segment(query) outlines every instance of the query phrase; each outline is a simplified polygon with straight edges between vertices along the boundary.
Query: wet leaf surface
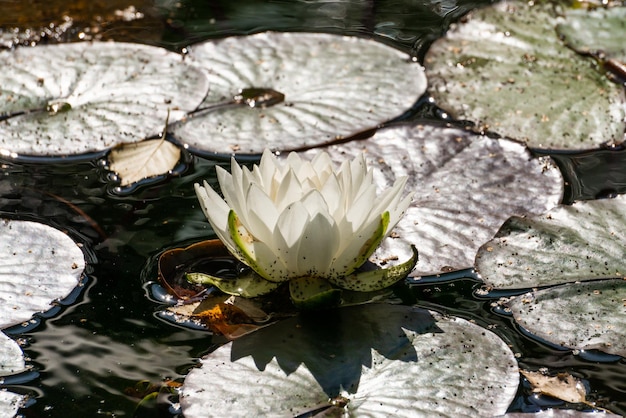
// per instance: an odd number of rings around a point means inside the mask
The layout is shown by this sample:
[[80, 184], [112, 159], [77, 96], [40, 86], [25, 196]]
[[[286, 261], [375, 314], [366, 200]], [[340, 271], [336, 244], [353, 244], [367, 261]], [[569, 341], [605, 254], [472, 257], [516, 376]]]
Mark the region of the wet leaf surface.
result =
[[[393, 126], [379, 131], [371, 138], [324, 148], [337, 163], [365, 151], [369, 166], [374, 169], [374, 177], [379, 191], [391, 187], [395, 179], [402, 176], [408, 176], [407, 191], [416, 191], [411, 205], [396, 227], [370, 260], [382, 266], [394, 260], [405, 260], [411, 257], [410, 245], [415, 245], [419, 253], [419, 260], [411, 276], [431, 275], [472, 266], [478, 248], [493, 236], [507, 218], [513, 214], [540, 214], [556, 205], [562, 197], [562, 178], [560, 172], [549, 160], [533, 158], [525, 147], [512, 141], [493, 139], [477, 135], [462, 129], [423, 125], [411, 126]], [[310, 149], [307, 155], [312, 156], [319, 151]]]
[[426, 90], [426, 80], [422, 68], [405, 54], [378, 42], [355, 37], [345, 37], [327, 34], [287, 33], [268, 32], [244, 37], [231, 37], [219, 40], [212, 40], [191, 46], [188, 59], [207, 70], [211, 88], [201, 107], [207, 110], [197, 113], [184, 122], [172, 127], [173, 134], [180, 141], [201, 152], [229, 154], [233, 153], [252, 154], [262, 153], [264, 149], [283, 150], [312, 146], [349, 136], [374, 127], [401, 114], [410, 108]]
[[614, 279], [564, 285], [528, 293], [515, 298], [508, 304], [517, 323], [533, 334], [552, 343], [572, 349], [586, 350], [597, 349], [607, 353], [626, 357], [626, 281], [622, 279]]
[[83, 253], [70, 237], [56, 229], [36, 222], [0, 219], [0, 233], [3, 239], [0, 245], [0, 327], [5, 327], [29, 320], [33, 314], [50, 309], [54, 301], [64, 297], [79, 285], [85, 266]]
[[205, 416], [208, 410], [218, 415], [250, 415], [285, 414], [292, 416], [312, 411], [373, 416], [408, 416], [440, 414], [492, 416], [504, 413], [517, 389], [519, 376], [513, 353], [495, 334], [461, 319], [444, 317], [421, 309], [394, 305], [367, 305], [300, 316], [277, 323], [219, 348], [201, 360], [201, 368], [192, 369], [182, 387], [181, 402], [185, 416], [189, 418]]
[[156, 47], [126, 43], [83, 42], [70, 44], [39, 46], [35, 48], [19, 48], [9, 51], [0, 51], [0, 59], [5, 65], [5, 70], [0, 77], [0, 148], [7, 154], [16, 154], [47, 156], [77, 154], [102, 151], [119, 144], [136, 142], [159, 133], [169, 113], [171, 121], [178, 120], [188, 112], [194, 110], [202, 100], [208, 88], [207, 79], [201, 71], [183, 61], [182, 56]]
[[[467, 20], [454, 26], [445, 36], [434, 43], [426, 55], [425, 62], [430, 92], [438, 104], [455, 118], [473, 121], [480, 130], [489, 130], [511, 138], [527, 142], [530, 147], [556, 149], [589, 149], [605, 143], [621, 143], [624, 139], [625, 98], [623, 87], [611, 82], [595, 68], [593, 59], [581, 56], [565, 46], [555, 33], [555, 26], [562, 22], [560, 6], [540, 2], [529, 5], [523, 2], [506, 1], [474, 11]], [[616, 40], [621, 38], [617, 33]]]
[[577, 202], [570, 206], [559, 206], [542, 215], [509, 218], [494, 239], [484, 244], [477, 254], [475, 268], [487, 285], [501, 289], [529, 288], [585, 280], [602, 278], [623, 277], [626, 272], [626, 263], [624, 259], [624, 243], [626, 239], [626, 197], [622, 195], [612, 199]]

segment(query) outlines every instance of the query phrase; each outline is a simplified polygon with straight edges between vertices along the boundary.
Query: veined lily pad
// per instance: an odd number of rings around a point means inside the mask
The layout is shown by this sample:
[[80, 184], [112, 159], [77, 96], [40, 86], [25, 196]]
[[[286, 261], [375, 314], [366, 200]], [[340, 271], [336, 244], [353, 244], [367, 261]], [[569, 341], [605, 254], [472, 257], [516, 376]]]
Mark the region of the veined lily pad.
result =
[[567, 44], [578, 52], [585, 53], [595, 53], [600, 52], [610, 57], [626, 62], [626, 28], [626, 7], [612, 7], [590, 10], [582, 9], [568, 10], [565, 15], [565, 21], [557, 25], [557, 33], [562, 36]]
[[0, 248], [0, 308], [2, 313], [0, 323], [1, 328], [28, 320], [35, 313], [48, 310], [55, 299], [64, 297], [72, 291], [79, 283], [85, 264], [83, 253], [75, 243], [65, 234], [51, 227], [35, 222], [11, 220], [0, 220], [0, 233], [3, 238]]
[[626, 273], [626, 261], [624, 257], [624, 242], [626, 242], [626, 196], [618, 196], [617, 198], [580, 202], [567, 206], [560, 206], [542, 215], [527, 218], [513, 217], [505, 223], [495, 238], [482, 246], [476, 258], [475, 268], [486, 283], [490, 286], [502, 289], [527, 288], [600, 278], [624, 277]]
[[[563, 186], [561, 174], [549, 159], [534, 159], [522, 144], [502, 139], [492, 139], [459, 129], [428, 126], [398, 126], [380, 130], [370, 139], [331, 146], [325, 149], [338, 163], [365, 150], [377, 183], [381, 190], [390, 187], [399, 176], [408, 176], [407, 191], [416, 190], [413, 202], [390, 236], [384, 241], [371, 260], [379, 264], [385, 264], [391, 260], [405, 260], [411, 257], [409, 245], [415, 245], [419, 251], [420, 259], [412, 275], [416, 276], [437, 274], [446, 271], [462, 269], [472, 266], [477, 249], [493, 236], [507, 218], [513, 214], [542, 213], [558, 204], [561, 198]], [[310, 150], [311, 155], [320, 151]]]
[[101, 151], [118, 144], [135, 142], [160, 132], [169, 112], [172, 121], [195, 109], [205, 96], [208, 88], [208, 82], [203, 72], [184, 62], [181, 56], [163, 49], [139, 44], [86, 42], [21, 48], [10, 51], [0, 51], [0, 61], [4, 63], [0, 80], [0, 147], [4, 152], [31, 155], [62, 155]]
[[211, 87], [203, 106], [206, 110], [173, 127], [173, 133], [182, 142], [200, 151], [224, 153], [261, 153], [264, 149], [283, 150], [315, 145], [352, 135], [403, 114], [426, 90], [426, 80], [422, 68], [406, 54], [377, 42], [360, 38], [323, 34], [289, 33], [274, 33], [268, 32], [245, 37], [235, 37], [209, 41], [191, 47], [189, 59], [207, 69]]
[[472, 120], [482, 129], [488, 129], [508, 137], [525, 141], [532, 147], [575, 149], [592, 148], [604, 143], [621, 143], [624, 139], [625, 100], [623, 87], [611, 82], [597, 69], [591, 58], [581, 56], [565, 46], [555, 33], [555, 26], [563, 20], [556, 16], [555, 5], [545, 2], [536, 2], [531, 6], [523, 2], [505, 1], [484, 9], [476, 10], [467, 21], [451, 28], [445, 37], [435, 42], [427, 53], [425, 64], [429, 82], [429, 90], [439, 105], [456, 118]]
[[605, 352], [626, 357], [626, 282], [622, 279], [615, 279], [591, 282], [568, 284], [525, 294], [512, 300], [509, 305], [517, 322], [531, 333], [553, 343], [574, 349], [598, 349]]
[[445, 317], [422, 309], [390, 305], [367, 305], [295, 317], [260, 330], [219, 348], [201, 360], [202, 367], [193, 369], [187, 377], [182, 388], [181, 403], [186, 418], [205, 417], [208, 411], [217, 416], [255, 416], [282, 415], [296, 416], [312, 411], [340, 416], [491, 416], [503, 414], [517, 391], [519, 376], [515, 358], [508, 346], [493, 333], [462, 319]]
[[2, 332], [0, 332], [0, 376], [4, 376], [18, 373], [25, 370], [25, 364], [23, 354], [21, 349], [15, 341]]

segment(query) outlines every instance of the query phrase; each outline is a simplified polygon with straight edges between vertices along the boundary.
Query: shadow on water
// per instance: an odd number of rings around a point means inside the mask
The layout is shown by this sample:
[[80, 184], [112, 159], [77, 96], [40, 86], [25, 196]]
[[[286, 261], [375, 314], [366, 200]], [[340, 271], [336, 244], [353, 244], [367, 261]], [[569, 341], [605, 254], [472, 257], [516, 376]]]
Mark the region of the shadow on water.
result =
[[342, 389], [354, 394], [358, 387], [361, 375], [362, 367], [372, 368], [372, 349], [389, 359], [411, 362], [418, 361], [416, 351], [402, 328], [422, 334], [442, 332], [429, 312], [421, 309], [408, 309], [404, 306], [381, 304], [375, 304], [325, 311], [306, 312], [263, 329], [237, 340], [232, 343], [231, 360], [234, 361], [249, 356], [253, 358], [258, 370], [262, 371], [272, 359], [276, 358], [278, 365], [288, 375], [296, 371], [303, 363], [330, 398], [337, 397]]

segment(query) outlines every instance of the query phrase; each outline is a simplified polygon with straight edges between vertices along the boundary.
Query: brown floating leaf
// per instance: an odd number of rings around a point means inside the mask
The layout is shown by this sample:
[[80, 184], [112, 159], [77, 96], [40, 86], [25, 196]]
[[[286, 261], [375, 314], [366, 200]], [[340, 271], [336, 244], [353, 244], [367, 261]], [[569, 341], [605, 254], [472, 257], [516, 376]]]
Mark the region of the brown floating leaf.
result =
[[219, 239], [213, 239], [196, 243], [184, 248], [176, 248], [168, 250], [161, 254], [158, 261], [158, 273], [159, 281], [164, 288], [172, 295], [181, 300], [187, 300], [195, 298], [205, 291], [205, 286], [192, 284], [185, 279], [184, 274], [189, 271], [202, 271], [199, 267], [211, 260], [217, 263], [221, 261], [225, 263], [235, 263], [234, 259]]
[[533, 389], [533, 392], [547, 395], [571, 403], [587, 403], [586, 398], [586, 390], [582, 382], [568, 373], [559, 373], [555, 376], [549, 376], [543, 373], [524, 370], [519, 371], [529, 382]]
[[126, 186], [147, 178], [153, 177], [169, 173], [175, 167], [179, 160], [181, 155], [180, 149], [174, 144], [163, 139], [147, 140], [135, 143], [124, 144], [112, 150], [109, 157], [110, 163], [110, 170], [116, 173], [120, 179], [122, 186]]
[[271, 323], [271, 315], [266, 313], [261, 309], [260, 304], [248, 299], [226, 295], [210, 296], [201, 302], [168, 308], [170, 311], [178, 315], [185, 316], [200, 320], [207, 328], [216, 333], [223, 335], [231, 340], [241, 337]]

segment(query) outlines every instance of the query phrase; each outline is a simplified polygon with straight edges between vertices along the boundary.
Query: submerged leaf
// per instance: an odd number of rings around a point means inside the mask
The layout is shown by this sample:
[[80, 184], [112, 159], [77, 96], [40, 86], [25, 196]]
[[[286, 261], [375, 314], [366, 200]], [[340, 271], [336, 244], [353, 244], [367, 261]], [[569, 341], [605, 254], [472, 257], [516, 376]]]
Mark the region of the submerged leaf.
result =
[[211, 87], [202, 107], [207, 109], [193, 115], [185, 121], [173, 127], [173, 133], [182, 142], [199, 151], [223, 153], [262, 153], [264, 149], [285, 150], [317, 145], [373, 128], [409, 109], [426, 90], [426, 80], [422, 68], [407, 55], [381, 43], [361, 38], [317, 33], [277, 33], [267, 32], [244, 37], [232, 37], [193, 45], [187, 58], [207, 70]]
[[[437, 103], [455, 118], [471, 120], [479, 125], [479, 129], [487, 129], [511, 138], [526, 141], [531, 147], [576, 149], [593, 148], [604, 143], [621, 143], [624, 139], [625, 100], [623, 87], [611, 82], [595, 68], [591, 58], [581, 56], [565, 46], [555, 33], [555, 26], [562, 21], [554, 9], [559, 7], [549, 2], [532, 2], [503, 1], [486, 8], [474, 11], [466, 21], [451, 28], [445, 37], [435, 42], [426, 55], [425, 64], [429, 82], [429, 90]], [[618, 42], [624, 37], [618, 36], [614, 39]]]
[[581, 283], [569, 284], [533, 292], [514, 298], [509, 304], [516, 322], [534, 335], [558, 345], [573, 349], [598, 349], [605, 352], [626, 357], [626, 282], [623, 278]]
[[192, 369], [184, 383], [180, 400], [186, 418], [205, 417], [208, 411], [217, 416], [258, 416], [279, 415], [298, 416], [309, 412], [341, 414], [347, 416], [383, 416], [406, 417], [439, 415], [454, 416], [492, 416], [502, 414], [506, 411], [518, 388], [519, 377], [516, 360], [508, 346], [493, 333], [462, 319], [446, 317], [420, 309], [394, 305], [369, 305], [303, 315], [277, 323], [219, 348], [201, 360], [202, 367]]

